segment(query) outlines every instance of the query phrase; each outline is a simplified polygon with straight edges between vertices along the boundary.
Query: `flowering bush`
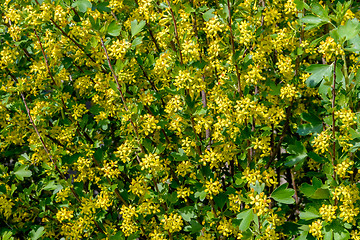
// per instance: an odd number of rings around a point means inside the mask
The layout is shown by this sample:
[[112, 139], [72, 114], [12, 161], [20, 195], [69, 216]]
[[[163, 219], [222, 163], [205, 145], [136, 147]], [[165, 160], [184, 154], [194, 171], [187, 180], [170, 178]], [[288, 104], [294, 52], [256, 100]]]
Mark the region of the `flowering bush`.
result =
[[190, 0], [56, 0], [0, 0], [1, 21], [0, 26], [0, 236], [4, 239], [230, 239], [322, 239], [331, 240], [360, 239], [360, 160], [360, 121], [359, 117], [360, 75], [359, 3], [355, 1], [276, 0]]

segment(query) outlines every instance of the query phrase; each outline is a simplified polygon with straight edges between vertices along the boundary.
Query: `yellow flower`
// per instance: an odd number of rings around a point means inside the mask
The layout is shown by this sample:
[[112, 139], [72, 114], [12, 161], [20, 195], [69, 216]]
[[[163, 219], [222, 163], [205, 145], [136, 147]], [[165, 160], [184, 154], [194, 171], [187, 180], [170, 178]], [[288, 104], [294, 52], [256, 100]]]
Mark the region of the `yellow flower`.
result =
[[182, 218], [179, 214], [175, 213], [176, 214], [171, 213], [170, 215], [164, 215], [164, 217], [161, 221], [163, 226], [165, 230], [167, 230], [171, 233], [181, 231], [181, 230], [183, 226], [183, 222]]
[[67, 208], [65, 207], [63, 207], [57, 212], [56, 217], [60, 222], [61, 222], [65, 220], [68, 220], [72, 218], [73, 216], [73, 211], [71, 210], [67, 210]]
[[0, 213], [7, 219], [11, 216], [12, 212], [12, 206], [15, 205], [12, 201], [12, 200], [7, 198], [6, 196], [2, 195], [0, 197]]
[[323, 55], [327, 62], [333, 61], [335, 58], [335, 56], [342, 55], [344, 54], [344, 51], [342, 50], [340, 45], [336, 43], [334, 39], [331, 37], [327, 37], [325, 41], [321, 41], [320, 45], [318, 49], [319, 53], [323, 54]]
[[249, 197], [251, 201], [250, 203], [252, 206], [253, 211], [259, 216], [263, 215], [263, 214], [268, 212], [269, 210], [268, 206], [271, 201], [264, 193], [265, 192], [262, 192], [259, 194], [254, 195], [253, 191], [250, 195], [249, 193]]
[[322, 222], [321, 220], [317, 220], [317, 221], [312, 222], [311, 226], [310, 224], [309, 227], [310, 228], [309, 233], [310, 233], [315, 237], [318, 239], [322, 239], [322, 237], [323, 237], [321, 232], [322, 226]]
[[330, 222], [334, 219], [336, 219], [336, 214], [337, 206], [327, 205], [323, 204], [321, 208], [320, 207], [319, 212], [324, 220], [328, 222]]
[[219, 181], [213, 181], [213, 179], [210, 179], [210, 181], [206, 181], [205, 188], [206, 186], [205, 192], [209, 194], [206, 195], [207, 198], [213, 199], [213, 196], [215, 196], [222, 192], [221, 185]]

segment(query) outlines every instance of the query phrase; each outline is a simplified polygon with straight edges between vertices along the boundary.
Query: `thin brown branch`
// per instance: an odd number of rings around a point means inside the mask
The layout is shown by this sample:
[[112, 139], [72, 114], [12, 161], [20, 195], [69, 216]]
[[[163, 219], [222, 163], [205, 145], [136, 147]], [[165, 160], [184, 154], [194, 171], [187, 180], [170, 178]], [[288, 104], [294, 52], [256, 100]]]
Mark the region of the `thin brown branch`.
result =
[[[332, 136], [333, 140], [332, 151], [332, 164], [335, 168], [336, 149], [336, 136], [335, 121], [336, 123], [335, 114], [335, 108], [336, 90], [336, 63], [337, 59], [335, 57], [335, 60], [333, 64], [333, 82], [331, 88], [332, 86]], [[335, 181], [336, 177], [336, 173], [334, 169], [333, 174], [333, 178]]]
[[174, 14], [170, 4], [169, 0], [167, 0], [168, 5], [171, 13], [174, 26], [175, 36], [178, 46], [179, 53], [180, 57], [180, 63], [183, 64], [183, 59], [181, 49], [181, 47], [178, 34], [177, 26]]
[[[124, 108], [128, 113], [129, 111], [129, 110], [126, 104], [124, 96], [119, 83], [117, 75], [116, 75], [111, 63], [108, 53], [103, 40], [101, 36], [100, 38], [102, 47], [104, 50], [111, 72], [116, 83], [116, 86], [120, 94]], [[146, 153], [145, 152], [144, 148], [140, 142], [140, 139], [137, 128], [131, 118], [130, 117], [130, 122], [135, 132], [142, 153]]]
[[[44, 149], [50, 160], [55, 168], [55, 169], [63, 180], [66, 180], [66, 178], [64, 174], [62, 173], [57, 165], [57, 163], [56, 159], [53, 158], [48, 149], [42, 137], [39, 132], [37, 127], [31, 115], [30, 110], [27, 104], [24, 94], [21, 92], [20, 94], [23, 102], [25, 106], [29, 120], [33, 127]], [[70, 187], [70, 189], [73, 195], [77, 200], [80, 204], [81, 202], [81, 201], [79, 197], [73, 188], [74, 187]], [[12, 72], [8, 71], [8, 73], [14, 82], [17, 83], [17, 80], [15, 76], [10, 73]], [[105, 233], [104, 232], [102, 229], [94, 219], [94, 222], [98, 229], [101, 233]]]
[[[228, 0], [227, 0], [228, 8], [229, 17], [228, 20], [228, 24], [230, 32], [230, 38], [232, 53], [232, 57], [234, 60], [235, 56], [235, 50], [234, 37], [232, 29], [231, 9], [230, 5], [230, 1]], [[238, 64], [234, 61], [233, 61], [235, 66], [237, 79], [238, 83], [238, 87], [237, 90], [241, 98], [242, 94], [243, 96], [241, 86], [240, 74]]]
[[38, 35], [36, 31], [36, 29], [34, 29], [34, 32], [38, 40], [43, 56], [44, 57], [46, 66], [51, 79], [52, 79], [53, 83], [56, 86], [57, 85], [55, 79], [54, 79], [50, 69], [49, 63], [44, 50], [42, 44]]

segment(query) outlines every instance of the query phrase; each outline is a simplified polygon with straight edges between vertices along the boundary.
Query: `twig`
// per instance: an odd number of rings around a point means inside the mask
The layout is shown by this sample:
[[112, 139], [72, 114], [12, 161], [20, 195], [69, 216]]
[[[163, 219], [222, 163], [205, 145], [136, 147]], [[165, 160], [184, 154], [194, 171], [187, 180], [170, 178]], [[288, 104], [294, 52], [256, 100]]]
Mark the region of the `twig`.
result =
[[[229, 19], [228, 24], [230, 31], [230, 39], [232, 52], [232, 56], [233, 60], [234, 60], [235, 57], [235, 51], [234, 38], [232, 28], [231, 11], [230, 2], [231, 1], [227, 0], [228, 7]], [[241, 98], [243, 96], [241, 88], [240, 74], [238, 64], [234, 61], [233, 62], [235, 66], [238, 83], [238, 87], [237, 90]]]
[[[336, 88], [336, 62], [337, 60], [335, 56], [335, 60], [333, 64], [333, 74], [332, 93], [332, 135], [333, 139], [332, 154], [332, 164], [335, 168], [336, 147], [336, 138], [335, 133], [336, 135], [335, 123], [336, 119], [335, 118], [335, 105], [336, 91], [335, 86]], [[336, 172], [334, 169], [333, 174], [333, 179], [336, 180]]]
[[170, 0], [167, 0], [168, 5], [171, 13], [174, 25], [175, 35], [176, 40], [178, 45], [178, 48], [180, 56], [180, 63], [183, 64], [183, 60], [181, 51], [181, 47], [178, 34], [177, 26], [174, 14], [172, 10], [171, 5], [169, 1]]
[[[103, 40], [101, 36], [100, 38], [102, 47], [104, 50], [108, 63], [109, 66], [112, 73], [113, 77], [115, 80], [117, 86], [116, 86], [120, 94], [122, 101], [124, 107], [127, 112], [129, 112], [129, 110], [126, 104], [124, 96], [119, 83], [118, 78], [115, 73], [112, 66], [108, 53]], [[140, 144], [140, 139], [137, 128], [131, 118], [130, 117], [130, 122], [133, 128], [138, 139], [138, 142], [142, 153], [145, 153], [145, 151], [141, 143]]]

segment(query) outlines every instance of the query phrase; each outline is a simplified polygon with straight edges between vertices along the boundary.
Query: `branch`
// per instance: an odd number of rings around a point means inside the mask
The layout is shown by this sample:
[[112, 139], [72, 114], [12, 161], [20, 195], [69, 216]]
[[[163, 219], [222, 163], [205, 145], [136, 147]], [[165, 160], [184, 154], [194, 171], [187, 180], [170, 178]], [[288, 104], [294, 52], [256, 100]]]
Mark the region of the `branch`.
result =
[[[100, 38], [102, 47], [104, 50], [111, 72], [116, 83], [116, 86], [120, 94], [122, 101], [124, 107], [127, 112], [129, 112], [129, 110], [127, 107], [124, 96], [119, 83], [118, 78], [115, 73], [113, 68], [106, 48], [103, 40], [101, 36]], [[134, 123], [130, 117], [130, 122], [133, 128], [138, 139], [138, 142], [142, 153], [145, 153], [145, 151], [141, 143], [140, 142], [140, 138], [138, 133], [137, 128]]]

